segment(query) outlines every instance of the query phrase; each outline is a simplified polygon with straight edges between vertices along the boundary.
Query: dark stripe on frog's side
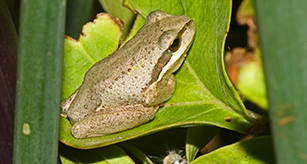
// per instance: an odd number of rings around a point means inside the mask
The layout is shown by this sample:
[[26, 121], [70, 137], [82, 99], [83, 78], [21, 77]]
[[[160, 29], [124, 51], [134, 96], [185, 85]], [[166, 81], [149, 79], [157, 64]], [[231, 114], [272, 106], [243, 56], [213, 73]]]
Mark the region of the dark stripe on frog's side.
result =
[[[168, 49], [167, 49], [160, 58], [159, 58], [157, 63], [152, 71], [152, 73], [151, 80], [149, 84], [151, 84], [156, 81], [157, 81], [160, 74], [163, 69], [167, 64], [171, 58], [172, 56], [172, 51]], [[179, 38], [178, 46], [181, 46], [182, 39], [181, 36], [186, 30], [188, 25], [188, 22], [179, 32], [177, 37], [173, 39]], [[177, 62], [180, 61], [181, 58], [185, 58], [184, 54]], [[164, 32], [166, 31], [161, 30]], [[172, 46], [171, 44], [170, 47]], [[180, 47], [177, 49], [178, 50]]]
[[149, 84], [152, 84], [153, 82], [157, 81], [160, 74], [166, 64], [168, 63], [172, 56], [172, 54], [167, 52], [163, 52], [165, 53], [159, 58], [157, 63], [152, 71], [152, 75], [151, 80]]

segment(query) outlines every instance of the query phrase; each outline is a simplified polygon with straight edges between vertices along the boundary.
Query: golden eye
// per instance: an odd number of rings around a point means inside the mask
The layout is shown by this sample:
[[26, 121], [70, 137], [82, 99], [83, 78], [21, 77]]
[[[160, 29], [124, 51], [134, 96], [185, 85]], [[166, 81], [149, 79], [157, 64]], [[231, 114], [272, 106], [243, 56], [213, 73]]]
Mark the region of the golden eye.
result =
[[180, 45], [180, 38], [177, 38], [173, 40], [169, 47], [169, 50], [173, 51], [174, 52], [175, 52], [179, 49]]

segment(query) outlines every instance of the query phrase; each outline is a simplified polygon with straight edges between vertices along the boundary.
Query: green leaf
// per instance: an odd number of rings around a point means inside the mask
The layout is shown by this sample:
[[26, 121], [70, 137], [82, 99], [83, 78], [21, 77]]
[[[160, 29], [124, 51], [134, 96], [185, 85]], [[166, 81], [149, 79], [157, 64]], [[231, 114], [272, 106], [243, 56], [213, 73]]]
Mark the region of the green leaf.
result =
[[76, 149], [60, 144], [60, 151], [59, 151], [62, 164], [76, 164], [83, 163], [104, 164], [135, 164], [132, 160], [122, 149], [115, 145], [112, 145], [105, 147], [97, 149], [89, 150], [82, 150]]
[[[259, 58], [260, 54], [254, 54], [259, 57], [252, 61], [246, 61], [240, 68], [238, 75], [237, 88], [243, 96], [244, 96], [252, 102], [253, 102], [259, 106], [266, 110], [268, 109], [267, 94], [266, 96], [265, 82], [263, 68]], [[260, 53], [260, 51], [258, 47], [255, 51], [255, 53]]]
[[124, 23], [124, 28], [122, 41], [126, 38], [133, 24], [135, 18], [135, 14], [134, 14], [129, 10], [123, 6], [122, 5], [123, 0], [99, 0], [105, 12], [109, 13], [115, 17], [121, 19]]
[[254, 0], [243, 0], [240, 5], [237, 12], [237, 16], [236, 17], [241, 19], [244, 18], [248, 18], [255, 17], [255, 13]]
[[136, 147], [128, 143], [121, 143], [120, 146], [124, 148], [124, 149], [132, 154], [136, 157], [144, 164], [153, 164], [151, 160], [140, 150]]
[[[238, 132], [245, 133], [250, 130], [253, 126], [257, 125], [257, 121], [262, 119], [259, 115], [257, 120], [251, 118], [242, 103], [239, 97], [229, 81], [224, 70], [223, 55], [223, 47], [229, 24], [231, 4], [231, 0], [225, 1], [203, 1], [199, 0], [192, 3], [189, 1], [170, 0], [157, 3], [150, 1], [138, 1], [136, 0], [132, 3], [136, 10], [140, 12], [142, 16], [145, 16], [153, 10], [159, 9], [171, 14], [175, 14], [180, 15], [185, 14], [193, 18], [196, 26], [196, 34], [194, 43], [191, 48], [187, 58], [184, 64], [176, 74], [177, 83], [176, 84], [176, 90], [173, 96], [158, 112], [152, 121], [132, 129], [125, 131], [100, 137], [84, 139], [75, 139], [70, 133], [71, 126], [67, 119], [62, 118], [60, 123], [61, 129], [60, 137], [62, 142], [72, 146], [84, 149], [99, 147], [127, 140], [173, 127], [192, 125], [196, 126], [201, 125], [213, 125], [237, 131]], [[108, 43], [101, 42], [96, 43], [92, 43], [92, 49]], [[129, 5], [132, 1], [125, 1], [124, 3]], [[75, 69], [79, 68], [81, 64], [77, 64]], [[133, 33], [139, 28], [134, 28], [132, 32]], [[138, 20], [144, 22], [144, 18]], [[90, 50], [95, 53], [95, 49]], [[87, 71], [83, 71], [82, 76]], [[80, 85], [81, 81], [76, 83]], [[70, 95], [73, 90], [69, 91]], [[100, 30], [97, 33], [104, 31]], [[257, 115], [252, 113], [253, 116]]]
[[283, 0], [272, 0], [268, 1], [262, 0], [255, 0], [257, 17], [259, 25], [260, 42], [263, 60], [267, 91], [268, 95], [270, 120], [276, 151], [276, 155], [277, 163], [283, 164], [294, 163], [306, 163], [307, 159], [307, 142], [306, 138], [307, 134], [306, 127], [307, 113], [306, 109], [307, 103], [306, 99], [307, 95], [307, 71], [306, 66], [307, 62], [306, 47], [305, 45], [307, 37], [306, 30], [307, 24], [306, 17], [307, 13], [306, 6], [306, 1], [302, 0], [291, 1]]
[[238, 75], [234, 83], [240, 94], [249, 100], [263, 109], [268, 111], [268, 106], [266, 90], [264, 75], [262, 62], [261, 60], [261, 56], [258, 39], [258, 33], [256, 28], [254, 0], [245, 0], [241, 2], [236, 15], [236, 20], [239, 25], [247, 25], [249, 29], [248, 30], [247, 41], [248, 39], [248, 48], [245, 48], [243, 56], [243, 48], [237, 48], [232, 51], [232, 58], [238, 58], [231, 63], [234, 63], [227, 66], [232, 68], [236, 67], [238, 69], [232, 69], [238, 71], [230, 71]]
[[188, 162], [191, 162], [196, 156], [200, 149], [201, 149], [207, 145], [216, 134], [218, 132], [219, 128], [212, 126], [201, 126], [197, 127], [192, 127], [188, 128], [187, 134], [186, 145], [186, 157]]
[[274, 158], [273, 148], [271, 138], [272, 137], [260, 137], [247, 140], [243, 141], [227, 146], [225, 146], [210, 153], [202, 156], [190, 163], [193, 164], [212, 164], [229, 163], [236, 164], [236, 163], [240, 164], [244, 163], [263, 164], [273, 164], [275, 163]]
[[30, 1], [21, 1], [20, 35], [18, 53], [18, 63], [17, 86], [15, 119], [13, 163], [57, 163], [58, 141], [59, 109], [60, 102], [62, 65], [64, 32], [66, 0], [61, 0], [49, 1], [34, 0]]

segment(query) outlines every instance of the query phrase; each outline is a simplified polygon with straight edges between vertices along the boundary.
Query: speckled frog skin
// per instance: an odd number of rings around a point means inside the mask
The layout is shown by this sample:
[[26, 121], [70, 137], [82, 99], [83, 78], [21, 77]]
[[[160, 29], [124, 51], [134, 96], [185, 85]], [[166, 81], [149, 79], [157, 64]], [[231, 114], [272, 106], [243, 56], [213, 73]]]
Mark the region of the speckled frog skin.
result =
[[194, 23], [192, 19], [187, 16], [175, 16], [167, 14], [161, 11], [153, 11], [148, 16], [145, 24], [132, 39], [117, 51], [92, 66], [85, 76], [82, 85], [66, 100], [61, 105], [61, 115], [68, 117], [73, 126], [71, 130], [72, 134], [75, 138], [85, 138], [105, 135], [122, 131], [138, 126], [153, 119], [160, 105], [171, 97], [175, 89], [175, 78], [173, 74], [180, 66], [184, 60], [187, 51], [192, 43], [195, 31]]

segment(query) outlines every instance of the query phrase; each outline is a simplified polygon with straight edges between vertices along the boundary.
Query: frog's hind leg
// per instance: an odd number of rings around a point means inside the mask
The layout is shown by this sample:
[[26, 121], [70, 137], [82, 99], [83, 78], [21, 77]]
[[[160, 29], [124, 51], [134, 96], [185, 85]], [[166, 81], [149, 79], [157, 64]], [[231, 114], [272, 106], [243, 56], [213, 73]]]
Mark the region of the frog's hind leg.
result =
[[[159, 107], [144, 107], [141, 103], [136, 105], [130, 105], [126, 106], [120, 111], [112, 113], [104, 114], [100, 114], [93, 116], [87, 118], [81, 121], [75, 123], [72, 127], [71, 132], [75, 138], [86, 138], [90, 137], [101, 136], [118, 132], [130, 129], [142, 124], [152, 119], [156, 112]], [[122, 108], [124, 107], [119, 107]]]

